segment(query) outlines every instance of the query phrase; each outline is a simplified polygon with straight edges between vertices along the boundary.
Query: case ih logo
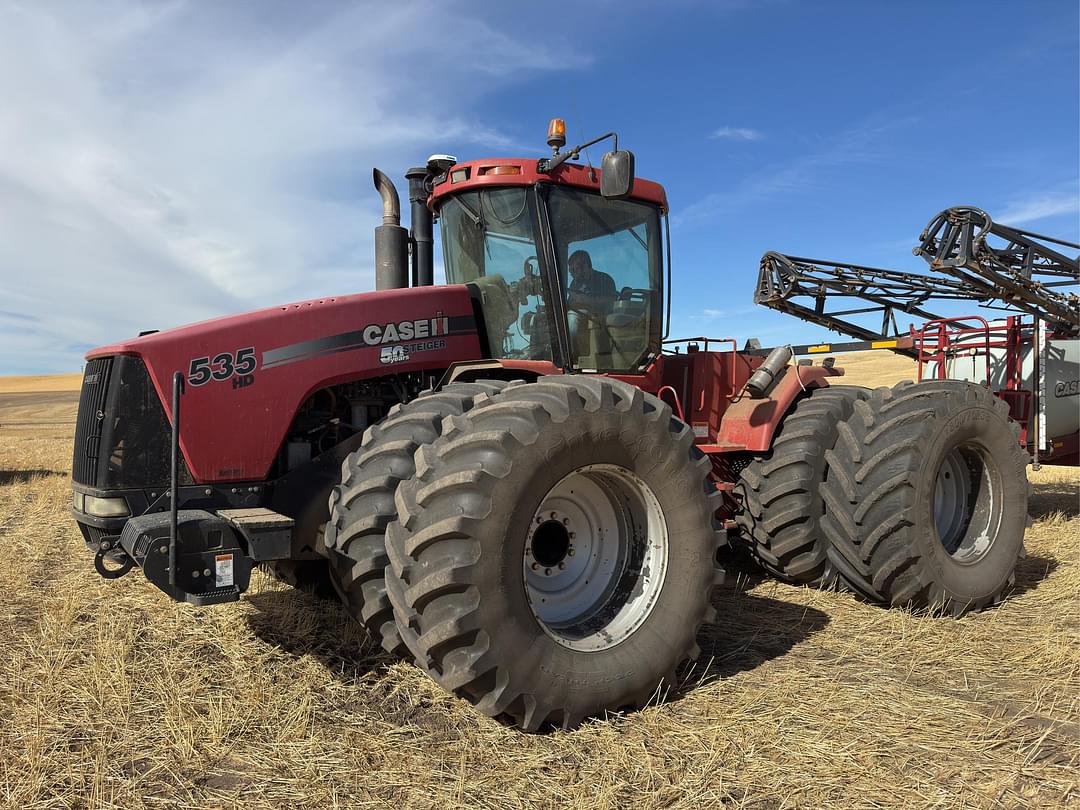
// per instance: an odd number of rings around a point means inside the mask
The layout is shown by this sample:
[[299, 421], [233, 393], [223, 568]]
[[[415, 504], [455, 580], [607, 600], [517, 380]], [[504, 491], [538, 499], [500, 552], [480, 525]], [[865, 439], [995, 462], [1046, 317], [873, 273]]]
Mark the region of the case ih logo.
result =
[[362, 331], [364, 343], [370, 346], [429, 338], [447, 334], [449, 330], [449, 319], [445, 317], [438, 317], [430, 319], [409, 320], [392, 323], [367, 325]]
[[1054, 397], [1059, 398], [1080, 395], [1080, 380], [1058, 382], [1055, 386]]
[[[379, 362], [383, 364], [402, 363], [418, 352], [446, 349], [446, 337], [475, 334], [476, 324], [473, 315], [444, 316], [442, 312], [436, 312], [435, 317], [368, 324], [357, 330], [287, 345], [263, 352], [260, 368], [266, 369], [336, 353], [380, 346]], [[387, 352], [384, 348], [391, 344], [400, 351]]]

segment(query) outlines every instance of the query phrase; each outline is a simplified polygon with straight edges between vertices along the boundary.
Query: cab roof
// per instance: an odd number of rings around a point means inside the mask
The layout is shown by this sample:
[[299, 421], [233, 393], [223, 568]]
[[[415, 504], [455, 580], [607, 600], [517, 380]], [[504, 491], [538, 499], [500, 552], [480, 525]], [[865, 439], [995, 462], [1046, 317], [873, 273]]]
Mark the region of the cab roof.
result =
[[[494, 158], [476, 160], [455, 164], [442, 181], [436, 184], [427, 203], [432, 210], [438, 209], [441, 198], [468, 189], [501, 186], [528, 186], [540, 182], [544, 182], [599, 192], [601, 169], [568, 162], [562, 164], [550, 173], [542, 173], [537, 170], [538, 160], [534, 158]], [[665, 214], [668, 208], [665, 190], [660, 184], [641, 178], [635, 178], [630, 199], [658, 205]]]

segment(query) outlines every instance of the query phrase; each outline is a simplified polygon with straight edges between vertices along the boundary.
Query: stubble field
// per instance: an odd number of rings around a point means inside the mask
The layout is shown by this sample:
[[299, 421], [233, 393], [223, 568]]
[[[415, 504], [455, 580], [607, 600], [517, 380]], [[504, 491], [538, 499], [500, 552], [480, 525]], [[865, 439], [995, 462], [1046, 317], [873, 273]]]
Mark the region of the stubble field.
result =
[[[1048, 467], [1030, 475], [1035, 489], [1024, 559], [1013, 595], [1000, 607], [956, 621], [870, 607], [847, 595], [787, 586], [747, 574], [731, 575], [717, 603], [721, 622], [699, 639], [704, 655], [669, 701], [634, 714], [590, 723], [575, 732], [528, 736], [486, 719], [439, 689], [410, 664], [389, 660], [339, 608], [257, 574], [240, 604], [201, 610], [173, 603], [136, 574], [111, 582], [99, 579], [67, 510], [75, 397], [79, 378], [69, 382], [0, 380], [0, 670], [0, 804], [11, 807], [563, 807], [933, 807], [1059, 807], [1080, 805], [1080, 476], [1072, 469]], [[909, 364], [884, 352], [844, 360], [851, 383], [882, 384], [911, 376]]]

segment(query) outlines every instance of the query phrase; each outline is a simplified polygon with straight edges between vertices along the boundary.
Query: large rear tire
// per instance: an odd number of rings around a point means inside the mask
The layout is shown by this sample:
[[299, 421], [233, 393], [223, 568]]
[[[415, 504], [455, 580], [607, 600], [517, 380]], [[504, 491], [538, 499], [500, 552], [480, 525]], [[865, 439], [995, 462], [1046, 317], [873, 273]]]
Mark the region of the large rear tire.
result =
[[896, 606], [908, 606], [959, 615], [1000, 602], [1014, 581], [1014, 568], [1022, 552], [1029, 488], [1026, 478], [1027, 456], [1018, 443], [1020, 427], [1009, 418], [1008, 407], [983, 386], [959, 381], [934, 381], [877, 389], [868, 400], [855, 403], [853, 415], [840, 425], [838, 444], [826, 454], [831, 472], [822, 490], [828, 508], [822, 524], [829, 539], [829, 557], [843, 585], [871, 601]]
[[674, 685], [677, 666], [698, 654], [695, 638], [699, 626], [715, 616], [709, 597], [720, 576], [714, 563], [719, 539], [713, 518], [718, 502], [708, 459], [693, 447], [693, 433], [661, 401], [626, 384], [606, 378], [571, 375], [514, 385], [467, 413], [449, 420], [444, 436], [419, 451], [416, 477], [397, 490], [399, 520], [389, 526], [387, 586], [401, 636], [421, 666], [442, 686], [491, 716], [504, 716], [530, 732], [549, 726], [573, 727], [589, 715], [643, 705]]
[[391, 606], [386, 595], [384, 572], [387, 562], [384, 539], [385, 528], [396, 517], [395, 492], [402, 481], [410, 479], [415, 471], [415, 452], [421, 446], [435, 440], [442, 432], [444, 418], [468, 411], [477, 400], [498, 392], [506, 383], [498, 381], [450, 384], [438, 391], [423, 393], [408, 403], [395, 405], [383, 420], [367, 429], [360, 447], [346, 458], [342, 466], [342, 482], [332, 490], [330, 497], [330, 518], [326, 528], [325, 541], [332, 573], [347, 611], [365, 626], [388, 652], [402, 656], [407, 652], [397, 632]]
[[835, 444], [839, 423], [850, 416], [856, 401], [869, 395], [869, 390], [853, 386], [828, 386], [810, 390], [783, 419], [768, 453], [752, 460], [740, 473], [734, 492], [742, 503], [734, 519], [741, 531], [740, 539], [756, 563], [770, 574], [788, 582], [826, 587], [835, 582], [835, 572], [829, 564], [826, 541], [821, 532], [821, 520], [826, 509], [819, 490], [828, 473], [825, 454]]

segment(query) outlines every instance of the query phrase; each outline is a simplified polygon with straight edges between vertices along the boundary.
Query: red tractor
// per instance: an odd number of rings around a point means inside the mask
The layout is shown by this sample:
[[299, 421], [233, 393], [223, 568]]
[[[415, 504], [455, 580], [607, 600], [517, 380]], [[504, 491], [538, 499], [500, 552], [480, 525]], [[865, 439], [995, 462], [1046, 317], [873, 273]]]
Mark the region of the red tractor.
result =
[[[565, 150], [564, 128], [557, 119], [549, 132], [550, 158], [457, 161], [442, 155], [407, 173], [413, 230], [401, 228], [398, 195], [389, 179], [375, 171], [385, 216], [376, 233], [377, 291], [301, 302], [141, 336], [88, 353], [74, 448], [73, 511], [101, 574], [115, 578], [135, 566], [171, 597], [198, 605], [236, 601], [258, 562], [300, 586], [328, 576], [347, 608], [392, 653], [409, 656], [446, 689], [525, 728], [570, 727], [597, 713], [642, 705], [673, 684], [677, 667], [698, 654], [695, 638], [701, 624], [718, 620], [710, 596], [722, 577], [716, 555], [729, 536], [741, 538], [773, 573], [797, 582], [846, 583], [870, 600], [959, 613], [998, 602], [1009, 587], [1027, 519], [1026, 459], [1005, 406], [978, 384], [944, 380], [873, 391], [834, 384], [844, 372], [830, 363], [792, 366], [790, 350], [737, 349], [733, 341], [669, 341], [667, 202], [662, 186], [634, 176], [633, 155], [614, 146], [597, 169], [567, 162], [592, 142]], [[439, 220], [447, 284], [433, 287], [432, 232]]]

